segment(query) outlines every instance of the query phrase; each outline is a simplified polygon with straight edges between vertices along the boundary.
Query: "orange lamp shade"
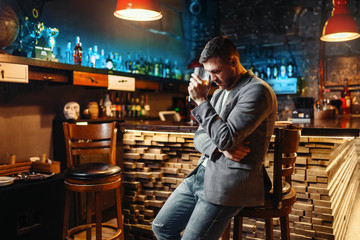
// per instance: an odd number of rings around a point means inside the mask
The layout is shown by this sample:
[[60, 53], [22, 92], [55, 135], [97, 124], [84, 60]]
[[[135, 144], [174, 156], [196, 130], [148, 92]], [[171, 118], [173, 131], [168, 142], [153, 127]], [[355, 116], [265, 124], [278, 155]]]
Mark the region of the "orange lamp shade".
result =
[[162, 14], [161, 14], [158, 0], [118, 0], [117, 3], [117, 7], [114, 13], [115, 16], [122, 19], [136, 21], [150, 21], [157, 20], [162, 18]]
[[323, 29], [323, 33], [320, 39], [323, 41], [332, 42], [338, 42], [352, 40], [360, 37], [355, 19], [351, 16], [347, 7], [347, 0], [333, 0], [334, 7], [331, 16], [325, 24]]

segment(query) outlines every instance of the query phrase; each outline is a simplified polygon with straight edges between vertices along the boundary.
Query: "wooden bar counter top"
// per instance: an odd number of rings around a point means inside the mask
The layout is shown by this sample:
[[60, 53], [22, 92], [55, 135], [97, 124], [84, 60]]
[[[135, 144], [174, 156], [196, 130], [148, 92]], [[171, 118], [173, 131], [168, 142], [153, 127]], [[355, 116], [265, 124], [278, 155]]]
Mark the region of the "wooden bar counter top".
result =
[[[334, 119], [313, 120], [309, 123], [292, 123], [302, 128], [302, 136], [324, 136], [347, 137], [359, 137], [360, 121], [360, 115], [341, 115]], [[153, 131], [163, 131], [186, 132], [195, 132], [199, 125], [190, 125], [189, 123], [181, 121], [182, 122], [177, 122], [154, 120], [144, 121], [127, 121], [119, 124], [123, 128]]]

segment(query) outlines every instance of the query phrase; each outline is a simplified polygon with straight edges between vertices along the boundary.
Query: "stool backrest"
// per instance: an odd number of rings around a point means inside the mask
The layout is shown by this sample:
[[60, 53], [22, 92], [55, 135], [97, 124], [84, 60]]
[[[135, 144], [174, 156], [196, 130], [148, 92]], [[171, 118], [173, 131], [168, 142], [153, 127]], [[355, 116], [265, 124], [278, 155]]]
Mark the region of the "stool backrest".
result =
[[67, 167], [71, 167], [78, 164], [78, 157], [81, 155], [106, 154], [108, 155], [110, 164], [116, 165], [116, 132], [117, 134], [116, 122], [98, 123], [90, 123], [86, 125], [79, 125], [75, 123], [71, 123], [65, 122], [63, 125], [64, 129], [64, 133], [66, 146], [67, 160]]
[[291, 176], [294, 171], [297, 154], [301, 133], [301, 129], [293, 125], [289, 125], [287, 128], [281, 127], [274, 129], [275, 135], [274, 163], [273, 182], [273, 204], [274, 208], [278, 208], [280, 206], [283, 195], [284, 182], [287, 186], [291, 187]]

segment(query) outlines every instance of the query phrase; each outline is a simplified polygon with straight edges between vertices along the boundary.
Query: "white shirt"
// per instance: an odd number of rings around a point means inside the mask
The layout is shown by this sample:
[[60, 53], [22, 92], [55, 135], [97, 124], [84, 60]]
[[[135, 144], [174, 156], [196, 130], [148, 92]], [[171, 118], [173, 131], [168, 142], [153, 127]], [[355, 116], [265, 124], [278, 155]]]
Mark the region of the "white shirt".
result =
[[[230, 91], [224, 90], [222, 94], [224, 95], [222, 99], [221, 107], [221, 111], [224, 108], [227, 102], [228, 94], [229, 96]], [[208, 159], [209, 158], [205, 157], [203, 162], [202, 163], [202, 164], [205, 168], [208, 160]], [[220, 114], [219, 112], [218, 114]]]

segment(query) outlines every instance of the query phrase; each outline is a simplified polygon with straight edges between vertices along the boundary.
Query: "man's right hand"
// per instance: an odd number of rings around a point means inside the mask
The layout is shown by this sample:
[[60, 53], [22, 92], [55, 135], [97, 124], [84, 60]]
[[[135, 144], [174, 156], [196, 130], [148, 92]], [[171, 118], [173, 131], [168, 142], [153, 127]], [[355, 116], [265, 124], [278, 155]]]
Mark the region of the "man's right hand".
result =
[[234, 161], [239, 162], [250, 152], [250, 148], [246, 145], [250, 144], [246, 140], [235, 147], [231, 149], [224, 151], [219, 150], [219, 152], [223, 153], [227, 158]]

